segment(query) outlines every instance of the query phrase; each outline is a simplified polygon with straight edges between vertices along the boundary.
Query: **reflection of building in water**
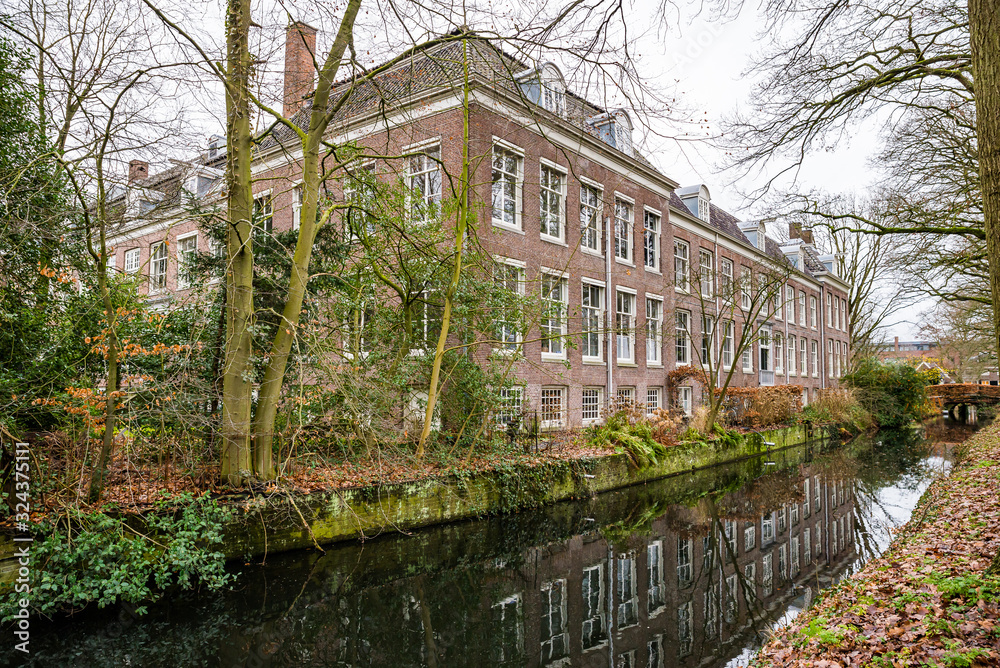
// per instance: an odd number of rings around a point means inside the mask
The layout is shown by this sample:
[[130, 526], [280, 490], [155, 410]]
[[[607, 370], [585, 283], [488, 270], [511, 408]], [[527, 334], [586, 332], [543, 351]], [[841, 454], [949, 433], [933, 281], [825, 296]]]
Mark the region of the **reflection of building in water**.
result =
[[675, 508], [652, 522], [652, 531], [643, 544], [634, 537], [616, 548], [597, 533], [576, 536], [567, 541], [533, 548], [529, 555], [534, 575], [533, 583], [497, 602], [493, 609], [496, 627], [494, 659], [499, 665], [576, 666], [672, 666], [721, 665], [746, 645], [747, 635], [781, 614], [790, 602], [818, 580], [827, 581], [854, 552], [851, 483], [810, 472], [795, 484], [796, 500], [762, 512], [746, 501], [747, 512], [725, 513], [720, 517], [699, 517], [696, 509]]

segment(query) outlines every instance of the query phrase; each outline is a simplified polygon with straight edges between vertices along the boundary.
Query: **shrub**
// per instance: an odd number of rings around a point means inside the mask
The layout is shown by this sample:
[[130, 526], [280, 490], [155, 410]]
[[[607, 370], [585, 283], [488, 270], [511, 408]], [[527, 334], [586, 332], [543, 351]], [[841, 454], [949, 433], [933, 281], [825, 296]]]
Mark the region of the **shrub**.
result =
[[[790, 422], [801, 410], [802, 387], [795, 385], [779, 385], [770, 387], [728, 388], [723, 402], [722, 413], [732, 416], [737, 424], [750, 428]], [[717, 388], [716, 393], [722, 393]]]
[[625, 406], [615, 402], [612, 406], [603, 424], [588, 428], [588, 440], [591, 446], [609, 448], [626, 453], [638, 468], [655, 465], [660, 457], [666, 453], [666, 446], [655, 439], [653, 426], [635, 405]]
[[926, 388], [929, 380], [928, 376], [905, 364], [883, 362], [874, 358], [862, 359], [855, 367], [855, 370], [841, 379], [843, 384], [854, 389], [853, 395], [863, 409], [869, 413], [876, 424], [880, 427], [892, 428], [904, 426], [915, 420], [922, 419], [927, 411], [928, 403]]

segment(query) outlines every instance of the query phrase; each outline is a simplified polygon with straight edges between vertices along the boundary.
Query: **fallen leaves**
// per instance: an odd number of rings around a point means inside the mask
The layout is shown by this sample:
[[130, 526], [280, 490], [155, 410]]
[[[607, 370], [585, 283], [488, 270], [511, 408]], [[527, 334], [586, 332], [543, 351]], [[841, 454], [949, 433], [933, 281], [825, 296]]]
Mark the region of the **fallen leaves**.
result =
[[[964, 445], [965, 458], [949, 477], [936, 482], [928, 489], [907, 525], [900, 529], [890, 549], [880, 558], [869, 562], [860, 573], [829, 590], [819, 604], [776, 633], [754, 660], [753, 666], [812, 666], [820, 668], [863, 666], [983, 666], [1000, 664], [1000, 575], [988, 571], [1000, 548], [1000, 496], [996, 492], [1000, 476], [1000, 423], [982, 430]], [[810, 633], [818, 619], [838, 633], [827, 635]]]

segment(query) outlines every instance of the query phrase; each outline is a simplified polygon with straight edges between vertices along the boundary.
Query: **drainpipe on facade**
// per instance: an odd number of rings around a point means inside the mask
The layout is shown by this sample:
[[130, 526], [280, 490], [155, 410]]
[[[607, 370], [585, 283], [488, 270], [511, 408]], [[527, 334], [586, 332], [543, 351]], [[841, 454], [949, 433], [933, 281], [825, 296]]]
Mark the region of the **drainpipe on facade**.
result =
[[[720, 305], [718, 292], [717, 288], [718, 284], [717, 278], [718, 274], [718, 269], [721, 264], [719, 253], [718, 233], [716, 231], [714, 245], [714, 264], [713, 284], [715, 287], [715, 307], [714, 320], [711, 340], [709, 343], [709, 356], [711, 357], [713, 351], [719, 325], [718, 318], [720, 314]], [[716, 360], [716, 379], [715, 386], [718, 387], [721, 383], [721, 366]], [[733, 273], [734, 275], [733, 280], [735, 281], [736, 270], [734, 262]]]
[[820, 375], [821, 389], [826, 389], [827, 377], [827, 369], [826, 371], [827, 358], [825, 342], [825, 328], [826, 324], [825, 317], [825, 309], [822, 308], [823, 303], [830, 309], [829, 294], [821, 282], [820, 284], [822, 297], [820, 303], [821, 305], [819, 317], [821, 325], [820, 330], [820, 348], [819, 352], [821, 371]]
[[[610, 217], [605, 216], [604, 221], [604, 232], [603, 239], [604, 243], [606, 299], [607, 343], [606, 376], [607, 392], [606, 403], [610, 407], [614, 392], [614, 384], [612, 354], [616, 351], [613, 314], [614, 314], [614, 295], [612, 283], [612, 269], [610, 227]], [[634, 309], [638, 312], [638, 306]]]
[[787, 309], [787, 305], [784, 305], [784, 300], [787, 293], [787, 284], [784, 284], [779, 287], [779, 303], [783, 304], [784, 338], [785, 349], [784, 350], [785, 359], [782, 360], [784, 369], [785, 382], [786, 386], [789, 382], [789, 376], [788, 349], [789, 341]]
[[609, 542], [608, 551], [608, 579], [607, 588], [608, 592], [607, 599], [607, 624], [608, 652], [609, 668], [614, 668], [614, 647], [613, 624], [615, 582], [614, 575], [614, 550]]

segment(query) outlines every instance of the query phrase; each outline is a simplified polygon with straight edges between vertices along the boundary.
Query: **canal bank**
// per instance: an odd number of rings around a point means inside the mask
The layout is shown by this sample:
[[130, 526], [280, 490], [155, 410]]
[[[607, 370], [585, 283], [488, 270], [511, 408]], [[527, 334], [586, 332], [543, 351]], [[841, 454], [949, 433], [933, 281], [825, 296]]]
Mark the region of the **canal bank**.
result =
[[959, 452], [959, 462], [949, 475], [936, 481], [924, 492], [908, 523], [901, 527], [884, 555], [867, 563], [860, 572], [828, 591], [823, 600], [786, 627], [778, 631], [755, 658], [752, 666], [859, 665], [890, 666], [928, 665], [961, 666], [996, 665], [1000, 660], [1000, 497], [996, 492], [1000, 476], [1000, 423], [994, 422], [964, 443]]
[[32, 628], [32, 654], [24, 659], [0, 646], [0, 665], [47, 667], [142, 665], [147, 668], [190, 666], [435, 666], [648, 665], [724, 668], [760, 645], [762, 630], [793, 614], [890, 539], [883, 528], [896, 525], [872, 499], [893, 491], [911, 494], [896, 501], [909, 511], [928, 482], [947, 470], [951, 449], [941, 443], [962, 440], [952, 426], [928, 440], [921, 436], [932, 431], [898, 430], [823, 448], [797, 447], [512, 514], [438, 525], [407, 533], [392, 532], [369, 541], [343, 541], [320, 551], [300, 550], [228, 566], [236, 581], [219, 591], [173, 592], [140, 617], [126, 604], [49, 623], [39, 619]]
[[[626, 453], [581, 459], [553, 459], [534, 466], [514, 465], [476, 474], [454, 475], [408, 482], [341, 489], [301, 495], [282, 493], [242, 494], [219, 498], [235, 512], [225, 526], [222, 549], [228, 559], [247, 559], [285, 552], [465, 520], [520, 511], [593, 495], [787, 450], [802, 450], [791, 459], [800, 460], [813, 450], [840, 442], [836, 428], [813, 428], [797, 425], [747, 435], [735, 441], [681, 444], [671, 448], [653, 465], [637, 469]], [[11, 582], [17, 569], [13, 540], [0, 534], [0, 586]]]

